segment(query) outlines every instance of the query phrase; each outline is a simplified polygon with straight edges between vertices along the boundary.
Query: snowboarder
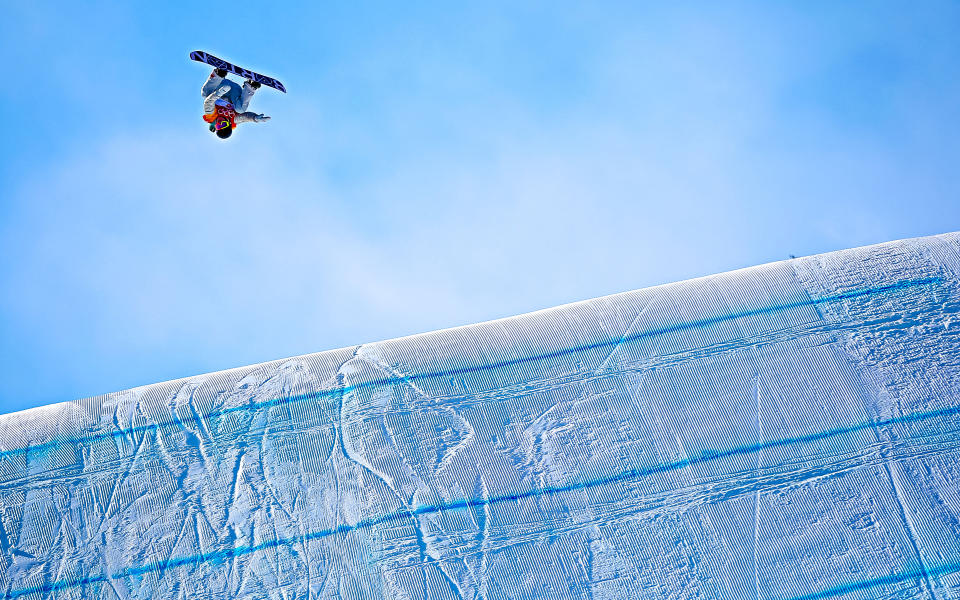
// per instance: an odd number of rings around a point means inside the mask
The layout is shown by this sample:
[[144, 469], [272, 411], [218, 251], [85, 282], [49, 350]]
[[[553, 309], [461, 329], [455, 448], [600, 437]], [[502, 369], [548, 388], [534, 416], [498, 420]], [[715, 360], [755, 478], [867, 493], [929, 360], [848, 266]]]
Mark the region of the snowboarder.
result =
[[210, 124], [209, 129], [222, 139], [230, 137], [232, 131], [238, 124], [248, 122], [263, 122], [269, 120], [269, 116], [246, 111], [253, 96], [261, 84], [249, 79], [241, 86], [226, 78], [228, 70], [215, 68], [202, 88], [202, 95], [204, 99], [204, 111], [203, 120]]

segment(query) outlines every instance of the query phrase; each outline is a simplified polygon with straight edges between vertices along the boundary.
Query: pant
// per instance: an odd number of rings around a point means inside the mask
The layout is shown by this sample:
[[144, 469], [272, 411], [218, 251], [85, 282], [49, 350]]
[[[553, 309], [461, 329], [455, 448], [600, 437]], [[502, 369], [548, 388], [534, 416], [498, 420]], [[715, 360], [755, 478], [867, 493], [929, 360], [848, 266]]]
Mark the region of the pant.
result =
[[245, 82], [242, 87], [236, 83], [228, 79], [219, 77], [215, 72], [207, 79], [201, 90], [202, 97], [206, 98], [224, 84], [229, 86], [230, 90], [221, 98], [229, 102], [234, 106], [234, 110], [239, 113], [246, 112], [249, 104], [256, 90]]

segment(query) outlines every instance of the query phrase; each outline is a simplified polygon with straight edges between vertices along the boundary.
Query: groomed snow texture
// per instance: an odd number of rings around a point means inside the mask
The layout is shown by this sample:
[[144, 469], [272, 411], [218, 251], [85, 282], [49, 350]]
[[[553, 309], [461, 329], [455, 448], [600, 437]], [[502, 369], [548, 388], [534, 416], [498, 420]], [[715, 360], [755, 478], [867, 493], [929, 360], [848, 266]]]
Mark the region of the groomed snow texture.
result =
[[501, 598], [668, 599], [960, 598], [960, 234], [947, 234], [804, 258], [582, 302], [509, 319], [310, 355], [11, 414], [0, 418], [0, 578], [4, 598], [193, 599], [497, 599]]

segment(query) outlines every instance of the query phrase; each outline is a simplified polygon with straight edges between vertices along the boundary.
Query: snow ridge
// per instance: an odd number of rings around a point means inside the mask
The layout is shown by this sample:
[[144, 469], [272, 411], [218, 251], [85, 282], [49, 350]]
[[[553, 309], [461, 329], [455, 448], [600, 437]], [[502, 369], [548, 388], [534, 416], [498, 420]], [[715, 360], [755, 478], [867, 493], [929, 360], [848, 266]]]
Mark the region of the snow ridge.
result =
[[705, 598], [960, 597], [960, 234], [946, 234], [803, 258], [582, 302], [508, 319], [321, 353], [0, 416], [0, 580], [5, 598], [630, 598]]

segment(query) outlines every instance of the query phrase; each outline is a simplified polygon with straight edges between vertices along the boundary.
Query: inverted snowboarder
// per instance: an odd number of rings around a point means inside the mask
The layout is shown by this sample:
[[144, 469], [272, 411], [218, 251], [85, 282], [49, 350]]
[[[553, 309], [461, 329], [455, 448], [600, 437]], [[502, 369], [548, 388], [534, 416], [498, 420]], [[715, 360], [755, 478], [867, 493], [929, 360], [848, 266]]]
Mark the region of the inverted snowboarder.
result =
[[203, 120], [210, 124], [209, 129], [222, 139], [230, 137], [234, 128], [240, 123], [251, 122], [263, 122], [269, 120], [269, 116], [252, 112], [246, 112], [253, 95], [260, 87], [260, 83], [248, 79], [242, 86], [226, 78], [228, 73], [225, 69], [215, 68], [208, 78], [201, 91], [204, 101], [204, 111]]
[[[261, 122], [271, 119], [267, 116], [246, 111], [253, 94], [264, 84], [286, 94], [285, 86], [276, 79], [238, 66], [203, 51], [196, 50], [190, 53], [190, 59], [215, 67], [202, 89], [204, 100], [204, 121], [210, 124], [210, 131], [224, 139], [230, 137], [232, 131], [238, 124], [246, 122]], [[242, 88], [234, 82], [226, 79], [228, 72], [247, 79]]]

